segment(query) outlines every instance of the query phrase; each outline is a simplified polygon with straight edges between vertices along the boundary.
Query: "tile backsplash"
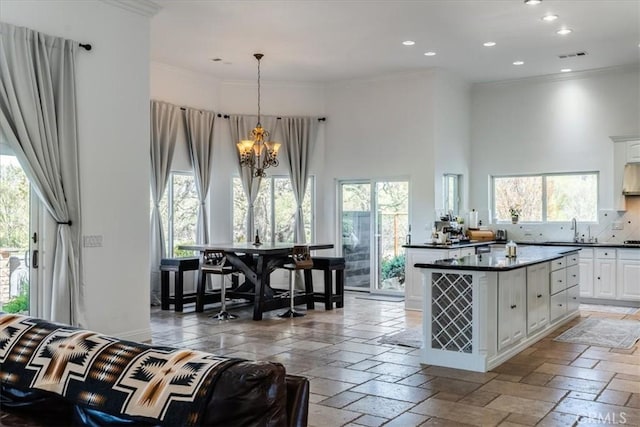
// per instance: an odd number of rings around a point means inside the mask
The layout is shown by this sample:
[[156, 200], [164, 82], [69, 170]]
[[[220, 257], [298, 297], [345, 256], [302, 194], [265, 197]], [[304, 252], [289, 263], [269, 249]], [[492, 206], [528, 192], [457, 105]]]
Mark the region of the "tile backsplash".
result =
[[[603, 210], [599, 211], [598, 223], [587, 223], [578, 221], [578, 233], [580, 238], [588, 239], [589, 235], [593, 238], [597, 238], [598, 242], [622, 243], [626, 240], [640, 240], [640, 197], [627, 197], [626, 204], [627, 210], [623, 212], [612, 210]], [[517, 224], [505, 223], [493, 224], [488, 228], [493, 229], [507, 229], [508, 240], [541, 242], [548, 241], [572, 241], [574, 234], [570, 223], [548, 224], [517, 223]]]

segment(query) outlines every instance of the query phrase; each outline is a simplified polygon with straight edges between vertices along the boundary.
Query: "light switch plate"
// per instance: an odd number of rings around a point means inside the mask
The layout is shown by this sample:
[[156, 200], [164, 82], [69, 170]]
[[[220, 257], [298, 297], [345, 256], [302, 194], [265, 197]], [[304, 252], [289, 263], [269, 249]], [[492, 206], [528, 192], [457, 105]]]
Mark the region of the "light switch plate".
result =
[[83, 236], [83, 246], [87, 248], [92, 247], [102, 247], [103, 237], [102, 235], [87, 235]]

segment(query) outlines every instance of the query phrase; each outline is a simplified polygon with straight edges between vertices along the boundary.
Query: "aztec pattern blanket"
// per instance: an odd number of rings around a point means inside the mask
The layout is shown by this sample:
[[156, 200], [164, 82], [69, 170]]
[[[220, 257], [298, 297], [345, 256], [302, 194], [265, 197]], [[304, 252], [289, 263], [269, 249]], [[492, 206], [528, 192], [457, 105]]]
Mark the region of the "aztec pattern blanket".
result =
[[198, 351], [146, 345], [117, 339], [74, 327], [56, 324], [21, 315], [0, 313], [0, 383], [21, 390], [40, 390], [44, 393], [53, 393], [79, 405], [124, 418], [164, 425], [197, 425], [202, 418], [217, 378], [225, 369], [240, 360], [221, 357]]

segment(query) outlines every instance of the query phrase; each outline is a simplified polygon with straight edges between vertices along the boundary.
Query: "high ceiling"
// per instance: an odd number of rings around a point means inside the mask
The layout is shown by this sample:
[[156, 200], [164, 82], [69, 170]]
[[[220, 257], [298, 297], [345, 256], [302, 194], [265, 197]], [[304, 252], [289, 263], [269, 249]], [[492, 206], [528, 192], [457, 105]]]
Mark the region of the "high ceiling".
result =
[[[580, 71], [640, 62], [640, 0], [584, 0], [562, 1], [545, 0], [536, 6], [525, 5], [523, 0], [368, 1], [312, 0], [271, 1], [155, 0], [162, 8], [151, 22], [151, 60], [213, 75], [224, 80], [256, 79], [256, 62], [252, 53], [263, 52], [262, 79], [273, 81], [325, 82], [348, 79], [373, 77], [391, 73], [422, 70], [440, 66], [471, 82], [495, 81], [558, 73], [564, 68]], [[540, 18], [547, 14], [559, 15], [557, 20], [547, 23]], [[555, 32], [564, 26], [574, 31], [562, 37]], [[557, 56], [586, 51], [586, 55], [561, 59]], [[414, 46], [403, 46], [405, 40], [415, 40]], [[495, 47], [483, 47], [486, 41], [496, 42]], [[436, 51], [436, 56], [424, 56], [427, 51]], [[512, 65], [517, 60], [524, 61], [523, 65]]]

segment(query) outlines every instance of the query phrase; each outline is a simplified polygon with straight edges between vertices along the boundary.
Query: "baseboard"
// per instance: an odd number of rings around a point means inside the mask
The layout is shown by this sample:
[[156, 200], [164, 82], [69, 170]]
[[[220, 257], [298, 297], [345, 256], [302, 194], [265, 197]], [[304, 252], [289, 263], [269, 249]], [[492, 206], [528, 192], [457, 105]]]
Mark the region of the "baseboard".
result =
[[124, 340], [149, 343], [152, 338], [152, 332], [150, 328], [143, 328], [145, 329], [134, 330], [110, 335]]
[[581, 297], [579, 302], [586, 304], [609, 305], [627, 307], [636, 308], [640, 308], [640, 301], [616, 300], [609, 299], [589, 298]]

